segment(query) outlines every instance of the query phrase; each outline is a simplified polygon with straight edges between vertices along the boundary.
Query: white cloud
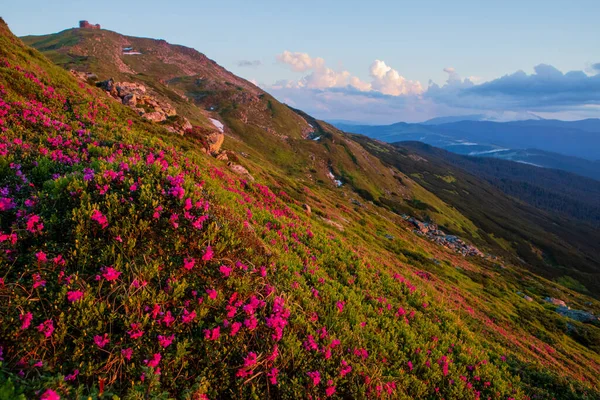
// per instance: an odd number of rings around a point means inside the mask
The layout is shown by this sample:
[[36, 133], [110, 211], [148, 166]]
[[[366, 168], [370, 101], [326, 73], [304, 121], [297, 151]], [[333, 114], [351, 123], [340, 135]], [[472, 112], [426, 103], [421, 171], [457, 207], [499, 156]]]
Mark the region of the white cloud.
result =
[[[448, 76], [446, 81], [440, 85], [430, 81], [428, 87], [424, 88], [419, 81], [409, 80], [382, 60], [375, 60], [369, 67], [369, 79], [365, 81], [343, 69], [335, 70], [327, 66], [323, 57], [312, 58], [308, 53], [294, 53], [287, 51], [277, 56], [278, 60], [298, 72], [305, 72], [301, 79], [281, 81], [263, 88], [294, 106], [323, 119], [343, 119], [375, 123], [389, 123], [399, 121], [420, 121], [434, 117], [473, 114], [486, 114], [498, 120], [520, 119], [532, 112], [541, 115], [555, 115], [566, 119], [570, 116], [587, 117], [598, 117], [600, 108], [600, 74], [588, 75], [581, 71], [562, 72], [550, 65], [537, 65], [532, 75], [521, 71], [488, 81], [476, 76], [462, 77], [454, 67], [449, 66], [443, 69]], [[600, 65], [594, 64], [589, 70], [600, 71]]]
[[420, 83], [421, 82], [408, 80], [402, 76], [394, 69], [386, 65], [385, 61], [376, 60], [371, 64], [370, 71], [370, 75], [373, 80], [371, 84], [372, 89], [388, 95], [396, 96], [414, 94], [420, 94], [424, 91]]
[[289, 82], [285, 84], [277, 83], [277, 87], [303, 87], [313, 89], [340, 88], [350, 86], [360, 91], [377, 91], [381, 93], [396, 96], [423, 93], [423, 88], [420, 82], [408, 80], [381, 60], [375, 60], [370, 67], [371, 83], [364, 81], [345, 70], [337, 71], [327, 67], [324, 59], [319, 57], [314, 58], [306, 53], [286, 51], [276, 56], [278, 62], [288, 65], [293, 71], [300, 72], [313, 71], [295, 83]]
[[286, 51], [276, 56], [277, 61], [291, 66], [292, 69], [297, 72], [303, 72], [308, 70], [314, 68], [315, 64], [320, 63], [324, 63], [324, 60], [321, 58], [312, 59], [307, 53], [294, 52]]

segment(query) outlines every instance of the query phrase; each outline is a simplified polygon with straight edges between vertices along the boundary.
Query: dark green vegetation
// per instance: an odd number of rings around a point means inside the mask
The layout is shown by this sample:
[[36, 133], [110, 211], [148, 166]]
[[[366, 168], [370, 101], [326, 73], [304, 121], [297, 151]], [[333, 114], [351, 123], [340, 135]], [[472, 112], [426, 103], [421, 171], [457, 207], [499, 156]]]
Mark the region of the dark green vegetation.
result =
[[[488, 237], [465, 214], [418, 183], [420, 171], [408, 176], [389, 164], [382, 154], [395, 154], [394, 148], [354, 140], [331, 126], [284, 106], [256, 88], [238, 89], [233, 75], [219, 75], [218, 80], [188, 84], [187, 97], [197, 93], [197, 100], [175, 105], [182, 116], [186, 107], [202, 116], [220, 117], [228, 126], [225, 147], [234, 151], [256, 179], [254, 183], [232, 173], [225, 163], [204, 153], [194, 135], [178, 136], [140, 118], [95, 87], [78, 81], [35, 50], [26, 47], [0, 22], [0, 279], [0, 398], [204, 399], [255, 398], [526, 399], [596, 399], [599, 395], [600, 355], [595, 344], [600, 334], [598, 323], [582, 323], [559, 316], [543, 297], [563, 298], [574, 308], [600, 312], [600, 304], [592, 298], [533, 274], [507, 259], [504, 266], [479, 258], [465, 258], [420, 237], [392, 210], [397, 206], [431, 218], [462, 235]], [[109, 38], [117, 34], [104, 31], [66, 31], [43, 40], [70, 45], [47, 51], [77, 57], [77, 46], [89, 46], [90, 42], [62, 42], [62, 35]], [[164, 65], [155, 65], [143, 73], [149, 85], [156, 85]], [[155, 41], [145, 42], [151, 52], [154, 44], [184, 58], [189, 51]], [[95, 65], [114, 71], [113, 59], [98, 59]], [[450, 185], [461, 181], [445, 172], [437, 179]], [[213, 114], [196, 106], [215, 104]], [[228, 98], [239, 91], [249, 100]], [[137, 79], [137, 70], [121, 79]], [[338, 188], [328, 173], [344, 183]], [[303, 210], [304, 202], [312, 208], [310, 215]], [[529, 303], [517, 291], [533, 297]], [[374, 145], [382, 160], [371, 154]]]
[[[485, 181], [499, 165], [498, 160], [462, 159], [426, 145], [412, 143], [406, 146], [399, 143], [396, 147], [356, 135], [355, 139], [380, 158], [410, 176], [445, 202], [452, 205], [479, 228], [477, 232], [466, 232], [477, 245], [494, 249], [493, 253], [513, 257], [513, 261], [551, 279], [559, 279], [564, 276], [573, 278], [591, 295], [598, 297], [600, 293], [600, 254], [598, 247], [600, 231], [584, 222], [579, 223], [558, 213], [544, 212], [528, 204], [516, 201], [503, 194], [499, 188], [505, 188], [499, 183]], [[587, 199], [593, 204], [595, 182], [587, 189], [576, 184], [586, 179], [577, 178], [565, 188], [578, 189], [586, 194], [581, 200]], [[501, 175], [518, 178], [519, 174], [503, 167]], [[543, 185], [547, 174], [552, 175], [552, 171], [539, 170], [543, 173], [536, 184]], [[535, 198], [535, 188], [523, 195]], [[509, 162], [508, 166], [521, 172], [520, 168]], [[569, 199], [565, 198], [569, 192], [565, 190], [564, 203], [569, 204]], [[520, 192], [510, 193], [516, 196]], [[421, 209], [427, 208], [420, 204]]]
[[563, 171], [543, 168], [492, 158], [462, 156], [418, 142], [400, 142], [397, 146], [413, 151], [425, 157], [431, 157], [443, 160], [449, 164], [484, 179], [504, 193], [551, 213], [555, 213], [596, 226], [600, 226], [600, 181], [583, 177]]

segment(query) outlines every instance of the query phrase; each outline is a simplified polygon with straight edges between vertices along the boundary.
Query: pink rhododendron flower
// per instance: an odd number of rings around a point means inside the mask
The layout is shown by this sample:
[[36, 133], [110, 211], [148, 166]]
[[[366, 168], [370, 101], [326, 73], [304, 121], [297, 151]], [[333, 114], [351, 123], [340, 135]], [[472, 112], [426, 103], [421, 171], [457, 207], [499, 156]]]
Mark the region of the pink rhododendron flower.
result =
[[343, 377], [352, 371], [352, 367], [345, 361], [343, 359], [341, 363], [342, 367], [340, 371], [340, 376]]
[[40, 398], [40, 400], [60, 400], [60, 396], [54, 390], [50, 389], [49, 389], [45, 391]]
[[219, 293], [215, 290], [210, 288], [208, 289], [206, 289], [206, 293], [207, 293], [209, 298], [214, 300], [215, 299], [217, 298], [218, 294]]
[[189, 312], [187, 309], [184, 309], [182, 317], [182, 322], [185, 324], [191, 323], [196, 317], [196, 312], [194, 311]]
[[55, 328], [54, 327], [53, 321], [52, 319], [48, 319], [41, 324], [37, 327], [39, 332], [43, 333], [46, 338], [52, 337], [51, 336]]
[[158, 335], [158, 341], [160, 346], [164, 348], [168, 347], [173, 341], [175, 337], [175, 335], [171, 335], [167, 337], [167, 336]]
[[105, 267], [101, 270], [102, 272], [102, 276], [108, 281], [114, 281], [118, 279], [121, 274], [122, 273], [118, 271], [112, 267]]
[[41, 218], [37, 215], [32, 215], [27, 218], [26, 226], [27, 230], [31, 233], [38, 233], [42, 231], [44, 227], [43, 223], [41, 222]]
[[328, 386], [325, 391], [327, 397], [331, 397], [334, 393], [335, 395], [336, 388], [333, 384], [333, 380], [328, 380], [327, 384]]
[[213, 258], [214, 254], [211, 246], [207, 246], [207, 247], [204, 254], [203, 253], [202, 260], [205, 261], [209, 261]]
[[157, 353], [153, 355], [152, 359], [148, 360], [145, 361], [147, 366], [152, 368], [156, 368], [160, 362], [162, 357], [163, 356], [159, 353]]
[[136, 323], [132, 323], [131, 326], [132, 329], [127, 332], [132, 339], [137, 339], [141, 337], [144, 333], [143, 329], [142, 331], [141, 328], [141, 324]]
[[310, 378], [312, 382], [313, 385], [316, 386], [320, 383], [321, 378], [320, 373], [319, 371], [311, 371], [313, 372], [308, 372], [307, 374]]
[[269, 379], [270, 384], [275, 385], [277, 384], [277, 378], [279, 371], [277, 368], [272, 368], [270, 372], [267, 375]]
[[108, 226], [108, 222], [107, 217], [103, 215], [101, 211], [94, 209], [92, 212], [91, 218], [92, 220], [97, 222], [103, 229], [107, 227]]
[[33, 279], [34, 283], [32, 287], [34, 289], [38, 288], [39, 287], [43, 287], [46, 285], [46, 281], [42, 279], [40, 275], [36, 273], [36, 274], [33, 275]]
[[246, 357], [244, 357], [244, 367], [249, 368], [247, 367], [251, 367], [255, 365], [257, 360], [257, 356], [256, 353], [250, 351]]
[[121, 350], [121, 354], [123, 355], [125, 359], [130, 360], [131, 360], [133, 353], [133, 349], [129, 348]]
[[100, 348], [104, 348], [110, 341], [106, 332], [103, 336], [99, 336], [99, 335], [94, 336], [94, 343]]
[[220, 326], [218, 326], [212, 329], [208, 329], [204, 330], [205, 338], [208, 340], [218, 340], [220, 336]]
[[40, 251], [35, 254], [36, 258], [39, 263], [44, 263], [48, 261], [47, 255], [42, 251]]
[[343, 301], [337, 301], [336, 303], [336, 307], [337, 307], [339, 312], [342, 312], [344, 308], [345, 304], [345, 302]]
[[75, 302], [79, 300], [83, 297], [84, 293], [83, 292], [79, 290], [74, 290], [76, 291], [71, 291], [67, 292], [67, 298], [69, 302]]
[[236, 321], [231, 324], [231, 330], [230, 334], [231, 336], [235, 336], [239, 331], [241, 329], [242, 325], [241, 323]]
[[24, 330], [28, 328], [32, 322], [33, 316], [31, 312], [27, 312], [26, 314], [21, 314], [20, 317], [19, 317], [22, 323], [21, 326], [21, 330]]
[[187, 270], [192, 270], [195, 265], [195, 259], [193, 258], [185, 258], [184, 261], [184, 268]]
[[233, 269], [225, 265], [221, 265], [219, 269], [221, 273], [224, 277], [229, 277]]

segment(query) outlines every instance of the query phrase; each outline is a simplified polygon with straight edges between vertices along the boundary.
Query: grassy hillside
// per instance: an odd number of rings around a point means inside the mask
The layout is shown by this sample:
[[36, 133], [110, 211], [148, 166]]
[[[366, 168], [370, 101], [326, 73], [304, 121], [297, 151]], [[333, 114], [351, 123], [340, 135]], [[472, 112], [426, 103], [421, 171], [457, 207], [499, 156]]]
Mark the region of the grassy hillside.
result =
[[525, 203], [516, 201], [508, 197], [487, 181], [478, 177], [479, 173], [470, 173], [439, 155], [439, 151], [426, 145], [394, 146], [377, 142], [363, 136], [354, 137], [374, 154], [413, 178], [430, 192], [436, 195], [448, 204], [453, 204], [456, 208], [479, 228], [479, 235], [470, 237], [476, 244], [493, 249], [495, 254], [503, 254], [518, 264], [550, 279], [574, 279], [575, 287], [597, 297], [600, 292], [600, 254], [598, 250], [600, 235], [596, 229], [585, 223], [578, 223], [559, 214], [545, 212]]
[[[171, 135], [159, 126], [145, 121], [98, 89], [82, 83], [13, 36], [0, 21], [0, 342], [0, 398], [121, 398], [125, 399], [332, 398], [594, 399], [600, 395], [600, 329], [597, 323], [582, 323], [559, 316], [543, 297], [564, 297], [572, 307], [600, 313], [599, 302], [510, 265], [503, 268], [478, 258], [465, 259], [416, 235], [396, 214], [372, 202], [351, 203], [360, 188], [377, 194], [390, 190], [368, 181], [369, 171], [387, 171], [399, 187], [412, 187], [444, 206], [443, 202], [405, 176], [390, 169], [360, 146], [323, 123], [315, 129], [323, 141], [281, 139], [283, 151], [293, 155], [279, 167], [277, 157], [244, 140], [240, 126], [228, 140], [230, 147], [253, 152], [243, 161], [257, 180], [252, 182], [231, 173], [225, 164], [205, 154], [191, 136]], [[303, 156], [306, 164], [326, 156], [332, 160], [326, 167], [349, 182], [338, 188], [301, 166], [294, 167]], [[304, 212], [302, 203], [310, 204], [313, 213]], [[517, 291], [533, 297], [529, 303]]]

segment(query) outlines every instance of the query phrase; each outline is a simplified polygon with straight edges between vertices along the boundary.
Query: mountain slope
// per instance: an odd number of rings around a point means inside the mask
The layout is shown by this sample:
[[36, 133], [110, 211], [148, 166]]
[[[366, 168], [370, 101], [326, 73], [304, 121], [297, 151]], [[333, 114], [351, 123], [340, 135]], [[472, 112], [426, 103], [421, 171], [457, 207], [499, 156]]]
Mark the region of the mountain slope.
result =
[[529, 203], [535, 207], [573, 219], [596, 226], [600, 225], [600, 182], [556, 169], [541, 168], [521, 163], [516, 163], [500, 159], [463, 156], [417, 142], [399, 142], [397, 146], [411, 150], [419, 154], [441, 159], [452, 165], [465, 170], [474, 175], [484, 179], [507, 194]]
[[[357, 135], [356, 140], [387, 163], [399, 169], [445, 202], [452, 205], [479, 228], [478, 235], [469, 238], [479, 246], [494, 248], [495, 254], [502, 254], [504, 249], [508, 258], [510, 254], [516, 254], [521, 260], [514, 260], [537, 273], [552, 279], [576, 279], [580, 288], [586, 287], [589, 292], [595, 295], [600, 292], [600, 256], [598, 252], [598, 245], [600, 238], [598, 231], [590, 225], [577, 223], [560, 215], [541, 211], [527, 204], [515, 201], [507, 197], [495, 187], [479, 177], [480, 173], [471, 173], [455, 166], [463, 164], [446, 160], [444, 152], [425, 145], [415, 144], [404, 147], [401, 142], [397, 147], [368, 139]], [[588, 198], [595, 199], [595, 195], [588, 193]]]
[[591, 119], [578, 121], [532, 120], [499, 123], [487, 121], [466, 121], [450, 122], [432, 125], [400, 123], [383, 126], [371, 126], [336, 124], [339, 128], [349, 132], [361, 134], [390, 143], [405, 141], [418, 141], [459, 154], [499, 158], [537, 165], [541, 167], [559, 169], [600, 180], [600, 156], [597, 152], [600, 136], [600, 120]]
[[[353, 190], [290, 175], [288, 162], [278, 166], [276, 158], [243, 141], [235, 129], [228, 144], [254, 150], [247, 163], [256, 181], [235, 175], [224, 162], [207, 155], [193, 135], [172, 135], [160, 125], [146, 121], [99, 89], [80, 82], [35, 51], [25, 47], [0, 20], [0, 127], [1, 232], [0, 282], [0, 389], [10, 397], [34, 398], [340, 398], [597, 398], [600, 363], [597, 322], [583, 323], [560, 316], [544, 296], [565, 297], [572, 307], [600, 312], [599, 302], [509, 265], [502, 269], [481, 258], [464, 258], [417, 235], [394, 213], [370, 203], [352, 206]], [[370, 172], [390, 169], [349, 139], [324, 123], [315, 128], [328, 142], [306, 140], [299, 142], [298, 159], [317, 143], [331, 155], [333, 165], [347, 165], [365, 182]], [[407, 177], [409, 187], [448, 207]], [[308, 214], [302, 202], [309, 203], [314, 211]], [[518, 291], [526, 292], [533, 300], [527, 302]]]

